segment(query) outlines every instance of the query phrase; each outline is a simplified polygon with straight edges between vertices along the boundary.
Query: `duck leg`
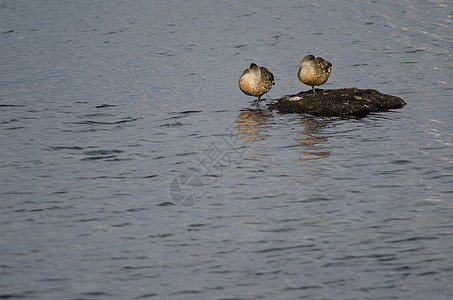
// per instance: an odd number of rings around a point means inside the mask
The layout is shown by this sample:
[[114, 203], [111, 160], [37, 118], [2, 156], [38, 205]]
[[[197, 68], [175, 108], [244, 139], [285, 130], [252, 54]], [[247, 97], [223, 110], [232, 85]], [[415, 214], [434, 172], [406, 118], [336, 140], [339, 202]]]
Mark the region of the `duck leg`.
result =
[[258, 96], [257, 101], [256, 99], [255, 105], [258, 106], [258, 105], [261, 100], [261, 96]]

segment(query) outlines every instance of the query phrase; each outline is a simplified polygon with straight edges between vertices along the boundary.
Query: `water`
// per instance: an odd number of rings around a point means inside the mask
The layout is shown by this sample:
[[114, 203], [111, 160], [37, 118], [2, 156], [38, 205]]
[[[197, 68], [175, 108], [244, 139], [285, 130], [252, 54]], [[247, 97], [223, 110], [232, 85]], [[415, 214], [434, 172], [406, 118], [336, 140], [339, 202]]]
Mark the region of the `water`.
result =
[[[0, 81], [1, 179], [0, 298], [82, 299], [451, 299], [453, 292], [453, 247], [452, 54], [451, 2], [442, 0], [401, 2], [325, 1], [298, 4], [288, 1], [200, 1], [193, 3], [174, 1], [3, 1], [0, 7], [1, 70]], [[268, 100], [309, 89], [296, 79], [300, 59], [310, 52], [331, 61], [334, 70], [324, 88], [371, 88], [404, 98], [408, 105], [400, 110], [374, 114], [364, 118], [327, 118], [271, 112], [264, 103], [254, 108], [253, 99], [241, 93], [236, 83], [241, 73], [252, 61], [265, 66], [275, 74], [276, 84], [264, 98]]]

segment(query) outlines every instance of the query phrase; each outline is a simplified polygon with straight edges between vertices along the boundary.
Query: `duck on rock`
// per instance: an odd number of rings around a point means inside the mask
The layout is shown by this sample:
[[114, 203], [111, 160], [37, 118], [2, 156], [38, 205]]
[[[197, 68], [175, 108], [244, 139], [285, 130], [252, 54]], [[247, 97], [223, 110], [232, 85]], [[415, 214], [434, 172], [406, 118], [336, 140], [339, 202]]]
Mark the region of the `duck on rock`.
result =
[[301, 82], [307, 85], [312, 87], [314, 93], [316, 93], [314, 86], [318, 86], [324, 84], [328, 79], [331, 72], [332, 64], [320, 57], [315, 58], [312, 54], [306, 56], [302, 59], [298, 73], [298, 77]]

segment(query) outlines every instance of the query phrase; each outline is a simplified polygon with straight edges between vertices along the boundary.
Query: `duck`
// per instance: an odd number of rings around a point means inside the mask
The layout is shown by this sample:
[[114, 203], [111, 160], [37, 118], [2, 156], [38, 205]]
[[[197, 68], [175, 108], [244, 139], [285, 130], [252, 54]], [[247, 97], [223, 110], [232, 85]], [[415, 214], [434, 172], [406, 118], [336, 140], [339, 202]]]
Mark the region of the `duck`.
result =
[[265, 66], [259, 67], [256, 63], [252, 63], [248, 69], [244, 70], [239, 80], [239, 87], [244, 94], [251, 96], [257, 97], [256, 105], [260, 101], [262, 96], [270, 90], [275, 83], [274, 80], [274, 76]]
[[321, 57], [316, 57], [310, 54], [304, 57], [300, 63], [300, 67], [298, 73], [298, 77], [301, 82], [307, 85], [312, 87], [313, 93], [316, 93], [314, 86], [318, 86], [324, 84], [328, 79], [330, 75], [332, 67], [332, 64]]

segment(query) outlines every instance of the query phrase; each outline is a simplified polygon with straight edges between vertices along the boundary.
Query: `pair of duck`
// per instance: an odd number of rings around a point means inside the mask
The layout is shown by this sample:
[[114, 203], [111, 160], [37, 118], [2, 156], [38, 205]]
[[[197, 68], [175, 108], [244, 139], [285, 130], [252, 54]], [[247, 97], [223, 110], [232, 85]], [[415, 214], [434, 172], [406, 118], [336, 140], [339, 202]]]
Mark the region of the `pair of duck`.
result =
[[[242, 92], [250, 96], [258, 97], [256, 104], [260, 101], [262, 95], [268, 92], [275, 83], [273, 74], [265, 67], [259, 67], [254, 63], [252, 63], [249, 68], [243, 72], [239, 80], [239, 86]], [[306, 56], [302, 59], [298, 73], [298, 77], [301, 82], [312, 87], [314, 94], [315, 92], [314, 86], [318, 86], [323, 84], [327, 81], [331, 71], [332, 64], [320, 57], [315, 58], [312, 54]]]

